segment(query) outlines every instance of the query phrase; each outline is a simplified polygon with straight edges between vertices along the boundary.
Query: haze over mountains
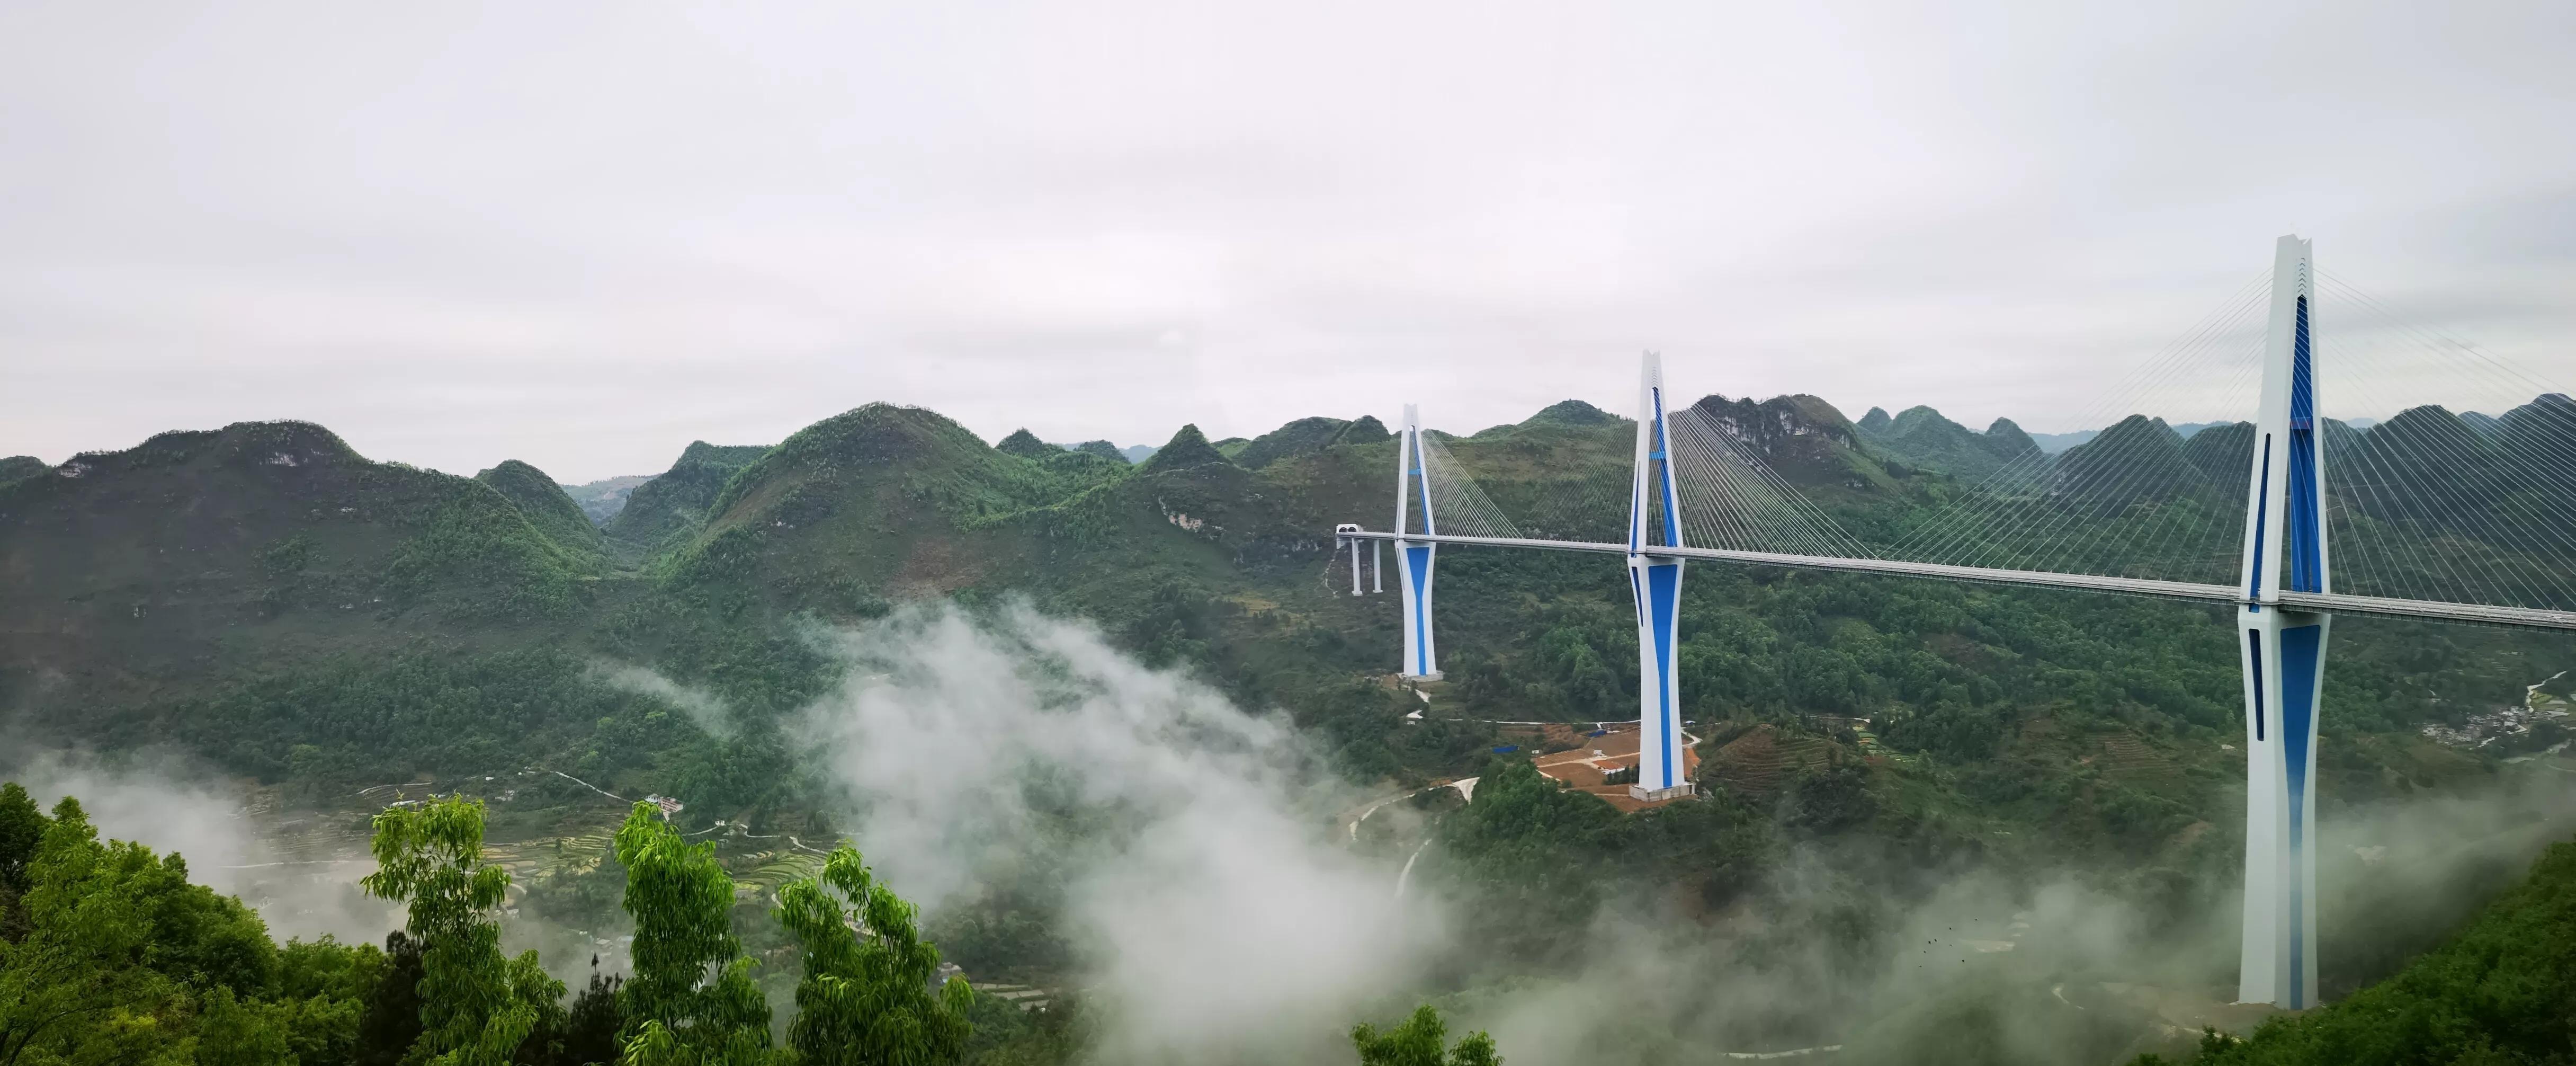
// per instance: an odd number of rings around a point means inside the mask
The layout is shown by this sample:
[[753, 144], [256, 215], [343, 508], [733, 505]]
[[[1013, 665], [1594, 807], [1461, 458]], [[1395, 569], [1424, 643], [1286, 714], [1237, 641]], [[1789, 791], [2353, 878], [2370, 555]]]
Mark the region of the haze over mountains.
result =
[[[1831, 421], [1843, 421], [1867, 440], [1896, 457], [1930, 469], [1976, 480], [2026, 452], [2021, 443], [2052, 457], [2096, 439], [2104, 430], [2092, 429], [2055, 433], [2027, 433], [2010, 419], [1999, 419], [1982, 434], [1967, 430], [1928, 406], [1916, 406], [1893, 416], [1875, 406], [1857, 421], [1847, 420], [1829, 404], [1814, 399]], [[703, 508], [725, 476], [762, 450], [760, 446], [718, 448], [696, 441], [670, 469], [658, 474], [630, 474], [561, 487], [591, 521], [605, 529], [628, 505], [633, 492], [648, 482], [663, 481], [663, 487], [646, 503], [651, 518], [630, 520], [611, 534], [649, 544], [687, 523], [687, 516]], [[1074, 444], [1048, 444], [1053, 448], [1082, 451], [1135, 464], [1144, 462], [1157, 451], [1157, 445], [1120, 445], [1098, 440]], [[19, 479], [48, 468], [44, 460], [31, 456], [0, 457], [0, 484]], [[2168, 428], [2183, 441], [2226, 422], [2171, 423]], [[1259, 439], [1302, 440], [1300, 427], [1323, 419], [1296, 420]], [[2501, 424], [2496, 416], [2466, 411], [2457, 416], [2471, 426], [2490, 431]], [[1231, 459], [1254, 438], [1226, 438], [1213, 444]], [[1256, 468], [1266, 461], [1274, 444], [1253, 452], [1246, 464]], [[2365, 429], [2380, 421], [2364, 417], [2344, 421], [2350, 428]]]
[[[1858, 421], [1847, 421], [1829, 404], [1817, 399], [1811, 404], [1827, 422], [1844, 422], [1858, 437], [1891, 456], [1920, 467], [1976, 482], [2033, 452], [2055, 457], [2098, 438], [2105, 430], [2093, 429], [2059, 433], [2027, 433], [2010, 419], [1998, 419], [1982, 433], [1968, 430], [1927, 406], [1913, 407], [1893, 416], [1874, 406]], [[626, 475], [563, 488], [593, 523], [624, 539], [651, 544], [690, 524], [712, 498], [724, 478], [763, 450], [758, 446], [722, 448], [694, 442], [671, 469], [660, 474]], [[1212, 443], [1220, 454], [1255, 470], [1278, 456], [1330, 441], [1330, 428], [1349, 424], [1337, 419], [1311, 418], [1294, 421], [1260, 438], [1227, 438]], [[1074, 444], [1044, 444], [1047, 448], [1081, 451], [1134, 464], [1146, 461], [1159, 449], [1153, 445], [1117, 446], [1105, 440]], [[44, 468], [34, 457], [0, 458], [0, 483]], [[2179, 439], [2187, 442], [2203, 431], [2235, 423], [2185, 422], [2166, 427]], [[649, 492], [638, 517], [616, 521], [638, 488], [654, 481], [662, 484]], [[2488, 432], [2501, 425], [2497, 417], [2469, 411], [2458, 416], [2465, 423]], [[1578, 401], [1565, 401], [1535, 418], [1572, 406], [1607, 419], [1625, 421]], [[2380, 420], [2360, 417], [2341, 423], [2354, 429], [2368, 429]], [[1366, 415], [1360, 421], [1383, 435], [1384, 425]], [[995, 445], [1010, 448], [1010, 438]]]
[[[2102, 430], [2081, 430], [2061, 433], [2034, 433], [2029, 435], [2047, 454], [2056, 454], [2094, 439]], [[2171, 428], [2186, 439], [2204, 429], [2229, 424], [2217, 422], [2171, 424]], [[2363, 417], [2346, 420], [2346, 424], [2355, 428], [2366, 428], [2377, 423], [2378, 419]], [[2461, 415], [2464, 420], [2493, 422], [2493, 417], [2475, 412], [2468, 412]]]

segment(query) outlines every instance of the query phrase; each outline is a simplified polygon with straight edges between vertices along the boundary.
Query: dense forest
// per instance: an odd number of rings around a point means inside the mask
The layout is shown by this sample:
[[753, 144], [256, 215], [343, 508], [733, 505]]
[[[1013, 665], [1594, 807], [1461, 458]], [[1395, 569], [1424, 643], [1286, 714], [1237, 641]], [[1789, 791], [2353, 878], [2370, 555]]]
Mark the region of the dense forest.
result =
[[483, 860], [484, 808], [458, 798], [389, 809], [375, 818], [367, 892], [402, 904], [407, 917], [381, 948], [332, 940], [273, 942], [256, 913], [189, 880], [186, 860], [121, 841], [101, 842], [77, 798], [62, 798], [48, 817], [15, 782], [0, 787], [0, 1062], [33, 1066], [102, 1062], [438, 1064], [481, 1066], [605, 1063], [821, 1063], [1018, 1061], [1013, 1046], [1061, 1041], [1005, 1008], [981, 1007], [962, 979], [938, 982], [939, 953], [916, 934], [912, 906], [875, 880], [853, 849], [836, 849], [816, 877], [789, 884], [772, 919], [796, 941], [795, 1018], [775, 1041], [772, 1011], [731, 928], [734, 888], [706, 844], [690, 845], [647, 804], [639, 804], [615, 836], [626, 878], [620, 901], [637, 928], [632, 972], [595, 975], [575, 996], [529, 954], [504, 955], [498, 920], [510, 878]]
[[[817, 876], [788, 884], [765, 919], [794, 940], [794, 1018], [781, 1026], [746, 956], [732, 882], [708, 843], [691, 844], [648, 803], [636, 805], [614, 837], [624, 876], [619, 902], [636, 928], [632, 973], [593, 975], [577, 994], [544, 972], [533, 952], [506, 957], [498, 933], [509, 876], [483, 861], [484, 807], [458, 798], [389, 809], [374, 818], [367, 892], [402, 903], [407, 920], [379, 947], [323, 939], [275, 944], [257, 913], [190, 880], [185, 858], [99, 837], [76, 798], [64, 797], [48, 816], [13, 782], [0, 784], [0, 1062], [35, 1065], [84, 1062], [578, 1064], [584, 1063], [1051, 1062], [1079, 1053], [1079, 1009], [1029, 1015], [941, 974], [940, 951], [919, 936], [914, 907], [874, 878], [853, 848], [835, 848]], [[2566, 1016], [2576, 991], [2565, 964], [2576, 943], [2576, 844], [2559, 844], [2451, 940], [2341, 1002], [2235, 1036], [2208, 1029], [2185, 1059], [2211, 1066], [2238, 1063], [2570, 1062]], [[1363, 1021], [1350, 1034], [1361, 1066], [1490, 1066], [1503, 1061], [1490, 1034], [1475, 1032], [1448, 1046], [1440, 1012], [1428, 1004], [1386, 1031]], [[1495, 804], [1448, 842], [1490, 856], [1473, 838], [1498, 826], [1564, 819], [1602, 821], [1603, 806], [1570, 799], [1518, 764], [1500, 768]], [[1918, 1061], [1992, 1061], [1969, 1043], [1911, 1057]], [[1545, 868], [1485, 871], [1506, 881], [1545, 882]], [[2162, 1066], [2175, 1060], [2149, 1052], [2132, 1066]]]
[[[1868, 1058], [1948, 1033], [1966, 1061], [2118, 1061], [2143, 1052], [2224, 1061], [2368, 1061], [2345, 1005], [2198, 1049], [2153, 1010], [2071, 998], [2119, 969], [2103, 959], [1976, 975], [1937, 995], [1888, 976], [1916, 927], [1972, 884], [2043, 926], [2053, 890], [2114, 901], [2135, 942], [2224, 942], [2242, 819], [2240, 686], [2230, 632], [2211, 609], [2167, 602], [1780, 570], [1695, 566], [1685, 586], [1679, 659], [1702, 791], [1697, 799], [1630, 814], [1540, 774], [1536, 762], [1582, 742], [1517, 724], [1633, 719], [1635, 618], [1614, 569], [1591, 557], [1450, 550], [1439, 561], [1444, 684], [1395, 684], [1393, 597], [1353, 596], [1329, 529], [1384, 512], [1395, 443], [1376, 419], [1305, 418], [1256, 439], [1211, 441], [1187, 426], [1144, 461], [1015, 434], [994, 446], [931, 411], [870, 404], [765, 447], [694, 445], [602, 522], [524, 462], [462, 478], [364, 459], [320, 426], [249, 423], [21, 470], [0, 486], [0, 713], [29, 749], [170, 750], [293, 808], [350, 814], [363, 790], [396, 783], [489, 798], [494, 831], [562, 841], [610, 795], [681, 800], [671, 819], [626, 819], [599, 861], [498, 892], [476, 869], [486, 814], [441, 801], [376, 817], [372, 892], [407, 904], [411, 922], [385, 945], [270, 941], [255, 913], [197, 886], [173, 858], [96, 840], [76, 804], [30, 822], [11, 907], [13, 946], [47, 923], [89, 921], [69, 893], [145, 894], [66, 951], [124, 952], [132, 972], [94, 990], [171, 1047], [246, 1047], [242, 1061], [396, 1062], [411, 1054], [572, 1063], [625, 1054], [748, 1062], [712, 1033], [730, 1024], [761, 1054], [811, 1054], [881, 1005], [835, 972], [928, 989], [923, 937], [977, 978], [1070, 989], [1103, 963], [1064, 871], [1091, 841], [1139, 832], [1139, 799], [1100, 793], [1065, 750], [990, 770], [1012, 801], [1014, 854], [927, 898], [918, 925], [899, 901], [852, 939], [836, 908], [874, 908], [884, 886], [836, 851], [742, 906], [714, 880], [755, 881], [754, 841], [882, 825], [830, 752], [902, 748], [917, 734], [835, 739], [825, 713], [865, 701], [864, 681], [918, 665], [869, 659], [872, 635], [941, 624], [1012, 633], [1023, 613], [1068, 622], [1133, 664], [1287, 730], [1271, 756], [1357, 856], [1397, 869], [1449, 915], [1449, 944], [1361, 1010], [1373, 1024], [1334, 1042], [1370, 1062], [1557, 1061], [1559, 1052], [1514, 1043], [1506, 1000], [1624, 976], [1601, 961], [1617, 915], [1659, 915], [1665, 954], [1699, 960], [1657, 978], [1710, 997], [1755, 974], [1788, 991], [1742, 1010], [1706, 1011], [1681, 992], [1636, 1006], [1664, 1036], [1619, 1035], [1614, 1058], [1660, 1062], [1832, 1044]], [[2553, 718], [2462, 746], [2428, 735], [2566, 693], [2564, 642], [2514, 632], [2352, 618], [2336, 623], [2319, 760], [2321, 824], [2381, 826], [2404, 805], [2513, 793], [2564, 739]], [[2427, 1031], [2464, 1032], [2568, 1000], [2554, 985], [2474, 1010], [2479, 930], [2543, 921], [2561, 855], [2462, 927], [2567, 820], [2555, 803], [2527, 799], [2478, 823], [2497, 842], [2400, 901], [2360, 892], [2328, 918], [2381, 933], [2322, 959], [2329, 1000], [2405, 995]], [[1711, 399], [1698, 407], [1848, 530], [1889, 537], [2038, 447], [2008, 421], [1976, 433], [1923, 408], [1850, 422], [1817, 398]], [[1442, 443], [1504, 509], [1537, 516], [1558, 482], [1625, 468], [1633, 423], [1574, 402]], [[1067, 995], [1047, 1013], [971, 997], [914, 1003], [922, 1061], [1055, 1062], [1080, 1057], [1119, 1010]], [[631, 924], [633, 965], [572, 994], [497, 943], [503, 902], [586, 928]], [[2202, 467], [2232, 439], [2222, 426], [2170, 442], [2171, 475], [2130, 496], [2042, 496], [2089, 521], [2204, 522]], [[2221, 1003], [2233, 956], [2205, 950], [2157, 978]], [[2565, 1031], [2495, 1030], [2494, 1054], [2565, 1055]], [[2067, 1008], [2031, 1037], [2012, 997], [2055, 985]], [[1441, 1014], [1495, 1033], [1445, 1051]], [[1351, 797], [1400, 800], [1366, 823], [1342, 818]], [[2143, 419], [2105, 432], [2111, 443], [2173, 431]], [[2083, 485], [2082, 446], [2046, 464]], [[1024, 636], [1055, 673], [1072, 651]], [[431, 985], [454, 985], [472, 1007], [434, 1006]], [[677, 954], [646, 959], [662, 921]], [[1474, 801], [1431, 785], [1475, 777]], [[2394, 831], [2368, 848], [2431, 847]]]

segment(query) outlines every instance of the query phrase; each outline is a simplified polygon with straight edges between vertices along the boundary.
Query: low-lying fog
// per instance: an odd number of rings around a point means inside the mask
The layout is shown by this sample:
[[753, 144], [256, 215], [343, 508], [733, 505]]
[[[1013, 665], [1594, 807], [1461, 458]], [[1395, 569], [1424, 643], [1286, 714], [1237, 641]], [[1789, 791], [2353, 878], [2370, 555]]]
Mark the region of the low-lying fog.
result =
[[[1833, 848], [1791, 849], [1768, 868], [1765, 882], [1713, 919], [1681, 918], [1668, 897], [1643, 892], [1607, 900], [1584, 935], [1591, 947], [1573, 973], [1483, 981], [1480, 947], [1451, 934], [1456, 896], [1419, 876], [1401, 899], [1394, 888], [1403, 857], [1354, 851], [1340, 815], [1387, 791], [1340, 782], [1316, 749], [1278, 716], [1242, 708], [1181, 672], [1151, 669], [1112, 649], [1095, 629], [1014, 606], [979, 616], [937, 605], [906, 609], [873, 626], [813, 634], [848, 664], [845, 681], [794, 721], [825, 772], [844, 827], [882, 877], [938, 919], [998, 894], [1045, 901], [1074, 958], [1071, 986], [1096, 1020], [1099, 1062], [1349, 1062], [1348, 1026], [1362, 1018], [1387, 1021], [1427, 998], [1451, 1011], [1452, 1032], [1487, 1027], [1517, 1066], [1614, 1061], [1699, 1061], [1726, 1052], [1840, 1044], [1831, 1061], [2080, 1060], [2224, 1016], [2210, 993], [2233, 986], [2237, 893], [2218, 877], [2142, 899], [2130, 871], [1951, 870], [1893, 896], [1853, 877], [1869, 865]], [[2576, 826], [2576, 794], [2558, 773], [2509, 773], [2485, 793], [2331, 812], [2321, 823], [2321, 948], [2391, 970]], [[291, 815], [244, 810], [243, 791], [175, 756], [116, 759], [51, 753], [1, 768], [48, 804], [64, 792], [80, 796], [103, 833], [186, 854], [194, 877], [258, 905], [277, 934], [378, 940], [400, 917], [354, 889], [366, 863], [290, 861], [268, 842]], [[664, 695], [712, 733], [728, 729], [728, 712], [704, 695], [632, 666], [605, 671], [600, 682]], [[1869, 960], [1781, 932], [1830, 927], [1838, 908], [1899, 928]], [[1965, 1017], [1989, 1044], [1948, 1043]], [[547, 959], [569, 976], [588, 958]]]

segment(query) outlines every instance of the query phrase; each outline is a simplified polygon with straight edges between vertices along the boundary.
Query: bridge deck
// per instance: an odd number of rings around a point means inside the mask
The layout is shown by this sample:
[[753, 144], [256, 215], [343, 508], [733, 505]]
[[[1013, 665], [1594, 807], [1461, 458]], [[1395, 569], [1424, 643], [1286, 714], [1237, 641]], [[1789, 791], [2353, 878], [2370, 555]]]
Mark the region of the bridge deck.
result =
[[[1865, 573], [2096, 592], [2224, 604], [2247, 603], [2241, 589], [2228, 585], [1975, 567], [1866, 558], [1804, 555], [1702, 548], [1652, 546], [1640, 551], [1649, 556]], [[2534, 629], [2576, 631], [2576, 612], [2321, 593], [2283, 592], [2261, 603], [2297, 611], [2403, 617]], [[1358, 539], [1572, 551], [1626, 556], [1629, 550], [1625, 543], [1436, 535], [1409, 535], [1363, 530], [1339, 532], [1337, 536]]]

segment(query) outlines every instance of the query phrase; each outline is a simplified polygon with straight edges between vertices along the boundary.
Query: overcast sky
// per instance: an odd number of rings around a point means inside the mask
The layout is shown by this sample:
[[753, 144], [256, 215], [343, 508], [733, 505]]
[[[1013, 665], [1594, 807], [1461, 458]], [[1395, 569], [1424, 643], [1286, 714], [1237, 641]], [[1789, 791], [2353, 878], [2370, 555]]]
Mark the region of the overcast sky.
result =
[[1383, 2], [726, 5], [154, 3], [0, 2], [0, 455], [129, 447], [156, 431], [280, 417], [323, 422], [367, 454], [466, 474], [515, 456], [568, 481], [662, 470], [689, 439], [760, 444], [872, 399], [935, 407], [992, 440], [1023, 424], [1049, 439], [1160, 443], [1185, 420], [1223, 438], [1312, 414], [1391, 416], [1410, 400], [1438, 427], [1472, 431], [1567, 397], [1632, 407], [1637, 352], [1661, 349], [1676, 392], [1819, 393], [1851, 414], [1927, 402], [1976, 427], [1999, 415], [2059, 431], [2124, 373], [2268, 267], [2277, 234], [2312, 236], [2322, 267], [2559, 382], [2576, 376], [2576, 3], [1859, 5]]

